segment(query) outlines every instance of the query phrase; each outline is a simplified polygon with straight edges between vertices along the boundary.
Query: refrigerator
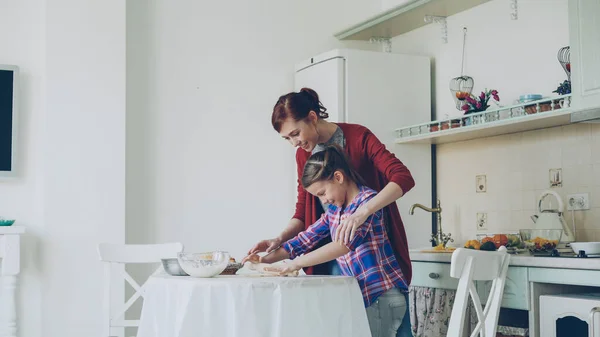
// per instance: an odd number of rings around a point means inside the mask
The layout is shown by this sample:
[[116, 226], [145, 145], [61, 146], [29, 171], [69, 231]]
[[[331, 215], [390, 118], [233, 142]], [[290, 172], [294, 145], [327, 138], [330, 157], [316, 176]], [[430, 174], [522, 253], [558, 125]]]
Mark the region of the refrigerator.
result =
[[431, 198], [435, 197], [432, 152], [432, 144], [395, 144], [395, 128], [431, 121], [431, 76], [430, 57], [350, 49], [336, 49], [310, 58], [296, 64], [294, 80], [295, 92], [304, 87], [314, 89], [318, 94], [329, 115], [328, 121], [359, 124], [369, 128], [391, 152], [395, 154], [410, 170], [415, 180], [415, 187], [397, 201], [411, 249], [430, 247], [433, 219], [432, 214], [417, 209], [414, 215], [408, 215], [411, 204], [418, 203], [431, 207], [436, 207]]

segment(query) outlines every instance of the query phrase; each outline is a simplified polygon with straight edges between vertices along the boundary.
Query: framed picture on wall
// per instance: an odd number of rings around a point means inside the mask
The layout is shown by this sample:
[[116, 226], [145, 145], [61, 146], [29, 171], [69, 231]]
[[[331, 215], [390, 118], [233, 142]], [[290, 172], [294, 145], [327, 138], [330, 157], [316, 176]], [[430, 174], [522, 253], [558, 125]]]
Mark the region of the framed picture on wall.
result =
[[0, 65], [0, 179], [12, 177], [16, 176], [17, 138], [18, 97], [19, 89], [19, 67], [12, 65]]

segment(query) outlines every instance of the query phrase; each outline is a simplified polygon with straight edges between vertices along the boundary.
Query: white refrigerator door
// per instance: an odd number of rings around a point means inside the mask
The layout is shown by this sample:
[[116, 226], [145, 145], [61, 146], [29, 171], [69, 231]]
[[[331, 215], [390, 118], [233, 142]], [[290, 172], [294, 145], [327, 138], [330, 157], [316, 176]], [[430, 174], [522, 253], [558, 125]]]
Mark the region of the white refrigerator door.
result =
[[301, 88], [306, 87], [313, 89], [318, 93], [322, 104], [326, 108], [329, 115], [328, 121], [333, 122], [345, 122], [344, 91], [344, 78], [345, 60], [341, 57], [335, 57], [330, 59], [317, 63], [311, 65], [296, 72], [295, 77], [295, 91], [299, 91]]

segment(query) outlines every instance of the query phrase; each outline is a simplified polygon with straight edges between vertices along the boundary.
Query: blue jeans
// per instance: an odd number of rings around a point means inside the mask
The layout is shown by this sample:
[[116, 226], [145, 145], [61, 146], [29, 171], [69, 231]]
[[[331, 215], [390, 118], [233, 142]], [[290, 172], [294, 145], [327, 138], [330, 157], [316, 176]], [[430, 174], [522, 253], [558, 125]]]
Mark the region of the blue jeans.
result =
[[328, 263], [329, 265], [329, 267], [330, 275], [339, 276], [339, 275], [343, 275], [339, 266], [339, 265], [336, 260], [333, 260]]
[[400, 327], [397, 332], [396, 337], [413, 337], [411, 326], [410, 317], [410, 311], [409, 298], [408, 293], [405, 293], [406, 303], [407, 303], [406, 310], [403, 320]]
[[[396, 337], [413, 337], [410, 320], [409, 303], [409, 298], [408, 293], [404, 293], [405, 298], [406, 302], [406, 310], [400, 327], [397, 332]], [[329, 262], [330, 270], [330, 275], [342, 275], [339, 265], [336, 260], [334, 260]]]

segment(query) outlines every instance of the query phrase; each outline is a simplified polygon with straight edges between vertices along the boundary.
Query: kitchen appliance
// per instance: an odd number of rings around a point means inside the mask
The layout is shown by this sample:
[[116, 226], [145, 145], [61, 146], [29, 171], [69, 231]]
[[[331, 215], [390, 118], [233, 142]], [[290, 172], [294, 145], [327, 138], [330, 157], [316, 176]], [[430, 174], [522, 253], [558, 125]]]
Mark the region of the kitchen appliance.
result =
[[600, 255], [596, 254], [588, 254], [585, 250], [581, 250], [576, 253], [575, 253], [571, 251], [566, 251], [560, 252], [556, 249], [549, 254], [533, 254], [533, 256], [540, 257], [546, 257], [567, 258], [600, 258]]
[[[307, 59], [297, 64], [295, 71], [295, 92], [306, 86], [316, 91], [329, 116], [328, 121], [360, 124], [370, 129], [386, 147], [391, 152], [395, 154], [408, 168], [417, 184], [413, 189], [399, 200], [398, 204], [401, 214], [406, 214], [411, 205], [425, 201], [434, 202], [432, 191], [432, 144], [395, 144], [394, 129], [408, 125], [414, 125], [431, 122], [431, 61], [429, 57], [350, 49], [336, 49]], [[428, 242], [432, 232], [432, 218], [430, 213], [423, 212], [410, 217], [404, 217], [404, 222], [410, 248], [416, 249], [432, 245]], [[295, 156], [289, 159], [295, 163]], [[297, 182], [294, 178], [293, 183], [295, 188]]]
[[[567, 243], [574, 242], [575, 238], [573, 232], [564, 219], [563, 214], [564, 205], [560, 196], [556, 192], [547, 190], [542, 193], [538, 201], [538, 208], [539, 214], [531, 216], [531, 218], [535, 224], [534, 229], [562, 229], [563, 231], [558, 248], [565, 248]], [[542, 210], [542, 201], [548, 196], [553, 196], [556, 200], [558, 204], [557, 208], [546, 209]]]

